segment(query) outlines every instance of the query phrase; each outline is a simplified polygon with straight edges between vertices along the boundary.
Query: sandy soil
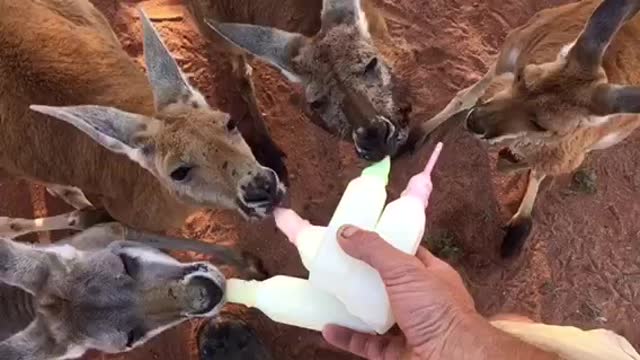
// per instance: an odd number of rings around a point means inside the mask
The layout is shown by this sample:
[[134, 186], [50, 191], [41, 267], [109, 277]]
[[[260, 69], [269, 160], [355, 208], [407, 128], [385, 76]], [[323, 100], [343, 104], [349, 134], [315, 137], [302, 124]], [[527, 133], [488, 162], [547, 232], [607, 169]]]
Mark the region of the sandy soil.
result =
[[[640, 159], [639, 134], [614, 149], [591, 156], [585, 165], [597, 175], [597, 190], [593, 195], [571, 190], [571, 177], [556, 179], [543, 187], [535, 213], [535, 230], [523, 256], [516, 261], [505, 263], [496, 256], [503, 233], [501, 227], [515, 209], [523, 190], [524, 178], [502, 178], [492, 168], [493, 155], [460, 128], [438, 130], [434, 138], [445, 141], [445, 153], [435, 173], [435, 191], [428, 213], [428, 238], [446, 241], [448, 250], [461, 251], [462, 257], [454, 263], [463, 275], [482, 313], [516, 312], [548, 323], [577, 325], [584, 328], [606, 327], [626, 336], [634, 345], [640, 346], [640, 225], [636, 218], [640, 211]], [[427, 119], [445, 105], [457, 91], [471, 84], [481, 76], [509, 30], [523, 23], [539, 9], [568, 2], [559, 0], [376, 0], [387, 15], [394, 47], [385, 48], [385, 52], [400, 60], [394, 66], [399, 76], [410, 83], [414, 96], [414, 116], [418, 121]], [[293, 207], [310, 220], [322, 224], [327, 222], [345, 185], [363, 165], [355, 156], [349, 144], [341, 144], [312, 125], [294, 104], [291, 94], [300, 91], [290, 87], [280, 75], [267, 66], [255, 62], [255, 79], [260, 102], [273, 136], [287, 154], [292, 183], [290, 195]], [[194, 216], [184, 227], [184, 235], [206, 241], [236, 245], [260, 255], [271, 272], [299, 276], [306, 274], [292, 247], [270, 221], [250, 226], [232, 214], [209, 211]], [[225, 68], [207, 54], [204, 43], [185, 16], [179, 0], [143, 1], [181, 66], [212, 103], [225, 109], [229, 102], [223, 95]], [[316, 334], [274, 324], [261, 315], [252, 312], [248, 317], [277, 359], [349, 359], [353, 357], [334, 353]], [[0, 215], [25, 216], [55, 214], [66, 208], [57, 201], [45, 196], [42, 189], [5, 179], [0, 185]], [[89, 355], [93, 359], [196, 359], [193, 333], [198, 324], [193, 323], [168, 332], [141, 349], [126, 356]], [[141, 57], [140, 30], [134, 8], [140, 1], [93, 0], [111, 21], [126, 50], [136, 59]], [[424, 164], [432, 147], [432, 143], [410, 158], [398, 160], [394, 165], [390, 198], [396, 197], [410, 175]], [[45, 234], [39, 240], [49, 241]]]

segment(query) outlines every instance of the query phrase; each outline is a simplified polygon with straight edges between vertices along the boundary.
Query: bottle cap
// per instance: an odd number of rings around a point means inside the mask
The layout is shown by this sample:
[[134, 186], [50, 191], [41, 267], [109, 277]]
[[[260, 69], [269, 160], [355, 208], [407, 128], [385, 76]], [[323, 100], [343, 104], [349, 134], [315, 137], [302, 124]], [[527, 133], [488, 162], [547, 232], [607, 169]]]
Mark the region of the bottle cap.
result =
[[311, 226], [310, 222], [302, 218], [294, 211], [290, 209], [280, 208], [276, 208], [274, 211], [274, 216], [277, 227], [286, 235], [290, 242], [297, 245], [297, 239], [300, 233], [305, 227], [309, 227]]
[[384, 181], [385, 187], [388, 183], [391, 164], [390, 156], [386, 156], [383, 160], [377, 163], [371, 165], [367, 167], [362, 171], [361, 176], [373, 176], [378, 178]]
[[439, 157], [443, 147], [443, 143], [438, 143], [435, 148], [425, 168], [421, 173], [417, 174], [411, 178], [406, 188], [402, 193], [401, 196], [412, 196], [417, 198], [424, 203], [425, 208], [426, 208], [432, 189], [431, 174]]

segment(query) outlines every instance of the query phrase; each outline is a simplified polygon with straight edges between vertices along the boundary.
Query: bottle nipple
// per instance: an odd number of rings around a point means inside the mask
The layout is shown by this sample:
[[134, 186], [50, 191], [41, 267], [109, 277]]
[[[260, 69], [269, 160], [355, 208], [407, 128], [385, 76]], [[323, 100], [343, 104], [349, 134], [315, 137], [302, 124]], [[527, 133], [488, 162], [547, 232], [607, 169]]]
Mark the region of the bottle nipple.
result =
[[280, 208], [276, 208], [274, 211], [274, 217], [276, 222], [276, 226], [285, 234], [291, 243], [297, 246], [297, 240], [300, 233], [306, 227], [312, 226], [310, 222], [302, 218], [294, 211], [290, 209]]
[[443, 145], [440, 141], [436, 146], [425, 168], [422, 172], [415, 175], [411, 178], [406, 188], [402, 193], [401, 196], [412, 196], [418, 198], [423, 202], [426, 208], [432, 189], [431, 174], [438, 160], [443, 147]]
[[239, 279], [228, 279], [226, 285], [226, 300], [231, 303], [242, 304], [249, 307], [254, 307], [257, 302], [257, 291], [256, 287], [258, 283], [255, 281], [247, 281]]
[[388, 184], [391, 165], [391, 161], [389, 156], [386, 156], [382, 161], [378, 162], [367, 167], [362, 171], [361, 176], [371, 176], [376, 177], [384, 181], [385, 186]]

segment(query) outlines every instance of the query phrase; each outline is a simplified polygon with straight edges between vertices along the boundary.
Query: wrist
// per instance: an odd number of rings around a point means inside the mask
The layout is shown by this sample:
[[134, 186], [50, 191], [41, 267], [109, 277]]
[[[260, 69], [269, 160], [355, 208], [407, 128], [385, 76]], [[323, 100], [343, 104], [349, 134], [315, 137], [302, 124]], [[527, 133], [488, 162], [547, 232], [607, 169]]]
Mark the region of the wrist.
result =
[[442, 351], [440, 359], [481, 359], [480, 355], [484, 353], [487, 347], [493, 347], [497, 329], [492, 328], [491, 326], [483, 317], [476, 313], [470, 313], [460, 316], [459, 320], [454, 323], [443, 342], [441, 347]]
[[483, 317], [477, 313], [461, 314], [451, 322], [451, 326], [437, 347], [431, 349], [430, 353], [426, 354], [420, 359], [439, 360], [467, 360], [487, 359], [500, 360], [505, 359], [538, 360], [557, 359], [556, 356], [545, 352], [510, 335], [494, 327]]
[[[450, 309], [449, 311], [441, 312], [440, 316], [437, 320], [433, 321], [434, 325], [429, 331], [430, 335], [422, 338], [416, 343], [411, 343], [411, 338], [408, 339], [413, 355], [410, 359], [438, 360], [443, 359], [455, 359], [461, 349], [473, 348], [481, 333], [490, 331], [485, 326], [486, 320], [476, 313], [475, 310], [466, 312]], [[419, 321], [424, 325], [425, 321]]]

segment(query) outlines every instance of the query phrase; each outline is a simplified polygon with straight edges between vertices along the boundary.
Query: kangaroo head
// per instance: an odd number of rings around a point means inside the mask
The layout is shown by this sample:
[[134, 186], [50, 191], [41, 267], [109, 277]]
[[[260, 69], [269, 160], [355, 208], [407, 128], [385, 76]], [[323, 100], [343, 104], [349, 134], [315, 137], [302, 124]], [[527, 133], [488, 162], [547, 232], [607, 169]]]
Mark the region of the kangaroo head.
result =
[[0, 269], [0, 280], [24, 290], [33, 296], [34, 321], [24, 329], [0, 344], [0, 356], [11, 359], [65, 359], [81, 357], [89, 348], [112, 354], [129, 351], [165, 330], [191, 318], [217, 315], [224, 303], [225, 279], [214, 266], [203, 262], [182, 264], [160, 251], [132, 242], [115, 242], [101, 249], [79, 250], [69, 245], [36, 248], [0, 238], [0, 258], [4, 257], [6, 269]]
[[604, 54], [612, 39], [625, 22], [633, 17], [640, 8], [640, 3], [636, 1], [606, 0], [599, 5], [574, 43], [567, 46], [561, 50], [555, 61], [541, 64], [523, 64], [513, 73], [502, 74], [497, 80], [510, 82], [501, 90], [492, 94], [486, 99], [481, 99], [478, 104], [469, 111], [466, 121], [466, 128], [486, 141], [493, 143], [516, 141], [525, 139], [529, 142], [550, 143], [563, 138], [582, 128], [600, 126], [613, 119], [618, 114], [640, 112], [640, 88], [631, 86], [620, 86], [609, 83], [602, 65]]
[[145, 14], [141, 11], [144, 33], [144, 47], [147, 72], [154, 95], [156, 112], [153, 117], [125, 112], [111, 107], [89, 105], [61, 107], [40, 106], [34, 105], [32, 109], [70, 123], [113, 152], [125, 155], [152, 173], [169, 192], [186, 203], [200, 207], [238, 209], [246, 218], [261, 218], [267, 216], [284, 195], [284, 186], [274, 171], [259, 164], [230, 116], [209, 106], [203, 96], [189, 84]]
[[388, 155], [394, 155], [407, 140], [409, 133], [408, 108], [393, 100], [394, 81], [391, 70], [373, 43], [366, 17], [359, 0], [323, 0], [322, 28], [312, 39], [300, 34], [255, 25], [208, 23], [214, 30], [229, 41], [275, 66], [290, 80], [302, 84], [309, 107], [321, 120], [320, 125], [328, 131], [353, 141], [359, 156], [372, 161], [379, 160]]

